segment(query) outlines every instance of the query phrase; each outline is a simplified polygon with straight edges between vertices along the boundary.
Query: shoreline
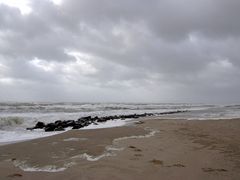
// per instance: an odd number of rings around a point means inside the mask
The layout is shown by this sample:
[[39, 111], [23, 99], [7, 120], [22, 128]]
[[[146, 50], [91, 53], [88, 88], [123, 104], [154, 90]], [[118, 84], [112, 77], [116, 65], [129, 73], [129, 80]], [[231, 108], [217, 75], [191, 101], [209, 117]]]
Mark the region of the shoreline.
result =
[[[240, 119], [240, 118], [210, 118], [206, 119], [196, 118], [184, 118], [170, 117], [169, 119], [169, 116], [150, 116], [152, 117], [147, 117], [135, 119], [116, 120], [110, 120], [102, 123], [100, 123], [97, 125], [91, 124], [78, 130], [80, 130], [80, 131], [84, 130], [95, 129], [102, 129], [111, 128], [128, 126], [133, 124], [136, 122], [143, 120], [153, 119], [166, 120], [177, 120], [196, 121], [206, 121], [229, 120], [235, 120]], [[0, 147], [6, 145], [29, 141], [47, 137], [53, 136], [64, 133], [73, 129], [69, 128], [68, 128], [63, 131], [58, 131], [46, 132], [45, 133], [43, 129], [39, 129], [43, 131], [39, 131], [33, 130], [32, 133], [42, 132], [44, 135], [42, 136], [38, 136], [29, 138], [25, 138], [27, 137], [21, 139], [12, 141], [8, 141], [0, 142]], [[119, 122], [121, 123], [117, 122], [119, 124], [115, 124], [115, 122], [113, 123], [116, 125], [111, 124], [112, 121], [121, 121]], [[29, 132], [29, 130], [26, 130], [26, 132]], [[109, 122], [110, 124], [110, 125], [108, 124]]]
[[[27, 130], [26, 130], [22, 132], [29, 133], [37, 133], [41, 132], [42, 134], [42, 136], [37, 135], [36, 137], [30, 137], [30, 138], [26, 136], [27, 137], [18, 140], [10, 141], [6, 141], [0, 142], [0, 146], [8, 145], [9, 144], [13, 144], [15, 143], [28, 141], [37, 139], [41, 138], [48, 137], [64, 133], [73, 129], [69, 128], [67, 128], [63, 131], [56, 131], [46, 132], [42, 129]], [[83, 130], [96, 129], [101, 129], [118, 127], [127, 126], [132, 124], [136, 121], [138, 120], [134, 119], [125, 119], [123, 120], [111, 120], [104, 122], [98, 123], [98, 125], [91, 124], [88, 126], [84, 127], [78, 130]]]
[[23, 179], [82, 179], [105, 179], [111, 177], [115, 179], [144, 179], [148, 177], [152, 179], [240, 179], [240, 119], [217, 120], [174, 120], [170, 119], [166, 120], [155, 117], [150, 119], [149, 118], [137, 119], [142, 123], [136, 123], [132, 125], [113, 128], [86, 130], [73, 130], [47, 137], [11, 144], [0, 146], [0, 179], [9, 179], [9, 177], [20, 177]]

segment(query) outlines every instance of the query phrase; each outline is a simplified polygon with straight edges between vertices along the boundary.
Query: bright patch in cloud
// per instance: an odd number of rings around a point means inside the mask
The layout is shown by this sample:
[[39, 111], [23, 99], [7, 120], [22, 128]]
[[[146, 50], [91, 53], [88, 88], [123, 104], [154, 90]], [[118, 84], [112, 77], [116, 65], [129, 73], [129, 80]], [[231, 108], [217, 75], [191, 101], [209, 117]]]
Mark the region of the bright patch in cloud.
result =
[[232, 63], [231, 63], [229, 59], [219, 59], [219, 60], [212, 62], [209, 64], [209, 67], [213, 69], [213, 70], [224, 71], [234, 68]]
[[3, 84], [13, 84], [13, 79], [11, 78], [0, 78], [0, 83]]
[[214, 61], [209, 63], [206, 68], [198, 77], [205, 80], [205, 83], [209, 83], [210, 86], [214, 86], [220, 88], [233, 86], [232, 85], [235, 83], [233, 79], [235, 79], [232, 77], [236, 76], [237, 72], [238, 72], [229, 59], [225, 58], [218, 58], [218, 59]]
[[51, 0], [54, 4], [59, 5], [61, 5], [63, 1], [64, 0]]
[[29, 62], [30, 64], [36, 67], [48, 72], [49, 71], [53, 71], [55, 68], [56, 67], [54, 63], [43, 60], [36, 58], [35, 58]]
[[30, 1], [28, 0], [0, 0], [0, 5], [3, 4], [8, 5], [6, 6], [14, 7], [19, 9], [23, 15], [26, 14], [28, 14], [32, 12], [32, 10], [30, 6], [29, 5]]
[[79, 52], [73, 51], [70, 51], [66, 52], [68, 55], [73, 56], [76, 60], [75, 62], [67, 63], [69, 64], [65, 65], [64, 72], [70, 73], [72, 72], [79, 73], [85, 75], [95, 74], [97, 71], [97, 69], [89, 62], [93, 57], [91, 55]]
[[198, 37], [193, 34], [189, 34], [188, 36], [188, 40], [192, 43], [197, 43], [198, 41]]

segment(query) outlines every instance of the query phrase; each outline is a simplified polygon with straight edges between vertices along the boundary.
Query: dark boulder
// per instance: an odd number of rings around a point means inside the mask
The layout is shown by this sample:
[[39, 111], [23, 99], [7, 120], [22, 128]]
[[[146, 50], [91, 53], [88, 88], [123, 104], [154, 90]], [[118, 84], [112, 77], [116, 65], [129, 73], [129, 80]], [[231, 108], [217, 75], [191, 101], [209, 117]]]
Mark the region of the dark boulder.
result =
[[[179, 110], [175, 110], [177, 111], [172, 111], [157, 113], [144, 113], [140, 114], [116, 115], [99, 117], [97, 116], [93, 117], [89, 116], [82, 117], [77, 120], [78, 121], [70, 120], [63, 120], [65, 121], [58, 120], [53, 123], [46, 124], [46, 125], [42, 122], [37, 122], [37, 123], [34, 127], [30, 128], [27, 128], [27, 130], [33, 130], [38, 128], [43, 129], [43, 127], [46, 132], [51, 131], [62, 131], [65, 129], [63, 128], [72, 127], [72, 129], [79, 129], [90, 125], [91, 124], [95, 124], [95, 125], [99, 123], [109, 121], [107, 120], [123, 119], [121, 120], [130, 119], [135, 119], [143, 117], [159, 115], [163, 115], [179, 113], [187, 112], [189, 111]], [[137, 123], [139, 124], [143, 123], [141, 121]]]
[[102, 117], [98, 119], [97, 122], [106, 122], [107, 120], [103, 117]]
[[54, 124], [59, 125], [61, 125], [63, 122], [60, 120], [58, 120], [54, 122]]
[[55, 128], [54, 131], [64, 131], [65, 129], [61, 126], [59, 126]]
[[38, 121], [34, 128], [35, 129], [43, 129], [45, 127], [45, 123], [39, 121], [39, 123]]
[[77, 123], [73, 120], [66, 120], [68, 121], [64, 121], [63, 126], [63, 127], [67, 128], [65, 127], [72, 127]]
[[46, 125], [44, 129], [46, 133], [47, 132], [54, 131], [56, 127], [57, 127], [55, 123], [50, 123]]
[[93, 122], [98, 120], [100, 118], [98, 116], [94, 116], [96, 117], [92, 118]]
[[112, 119], [120, 119], [120, 117], [116, 115], [112, 117], [114, 118]]
[[74, 125], [73, 125], [72, 129], [79, 129], [83, 127], [85, 127], [81, 124], [76, 124]]
[[93, 122], [85, 121], [87, 122], [82, 123], [83, 128], [84, 127], [89, 125]]
[[87, 117], [82, 117], [77, 120], [79, 122], [90, 121], [92, 119], [91, 116], [85, 116]]

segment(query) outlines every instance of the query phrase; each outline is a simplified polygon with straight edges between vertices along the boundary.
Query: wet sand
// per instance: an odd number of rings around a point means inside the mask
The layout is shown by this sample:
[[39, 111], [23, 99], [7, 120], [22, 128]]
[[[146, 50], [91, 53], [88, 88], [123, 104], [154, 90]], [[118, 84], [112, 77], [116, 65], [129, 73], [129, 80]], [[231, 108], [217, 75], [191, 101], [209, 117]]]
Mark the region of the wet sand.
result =
[[203, 180], [221, 180], [223, 179], [240, 180], [240, 119], [228, 120], [212, 120], [198, 121], [176, 120], [161, 120], [156, 118], [149, 120], [144, 119], [140, 122], [131, 126], [105, 129], [89, 130], [74, 130], [61, 134], [53, 136], [19, 143], [8, 145], [0, 146], [0, 179], [18, 179], [31, 180], [54, 179], [58, 180], [67, 179], [71, 180], [88, 179], [132, 179], [149, 179], [178, 180], [182, 179], [186, 180], [190, 179]]

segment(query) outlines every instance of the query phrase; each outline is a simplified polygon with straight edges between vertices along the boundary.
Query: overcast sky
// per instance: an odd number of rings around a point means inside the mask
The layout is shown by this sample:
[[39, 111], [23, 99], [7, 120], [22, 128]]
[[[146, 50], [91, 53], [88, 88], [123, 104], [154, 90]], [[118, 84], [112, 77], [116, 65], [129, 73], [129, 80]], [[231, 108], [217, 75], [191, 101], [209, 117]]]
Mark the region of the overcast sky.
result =
[[236, 0], [20, 0], [0, 0], [0, 101], [69, 101], [92, 102], [192, 102], [215, 103], [236, 103], [240, 101], [240, 1]]

